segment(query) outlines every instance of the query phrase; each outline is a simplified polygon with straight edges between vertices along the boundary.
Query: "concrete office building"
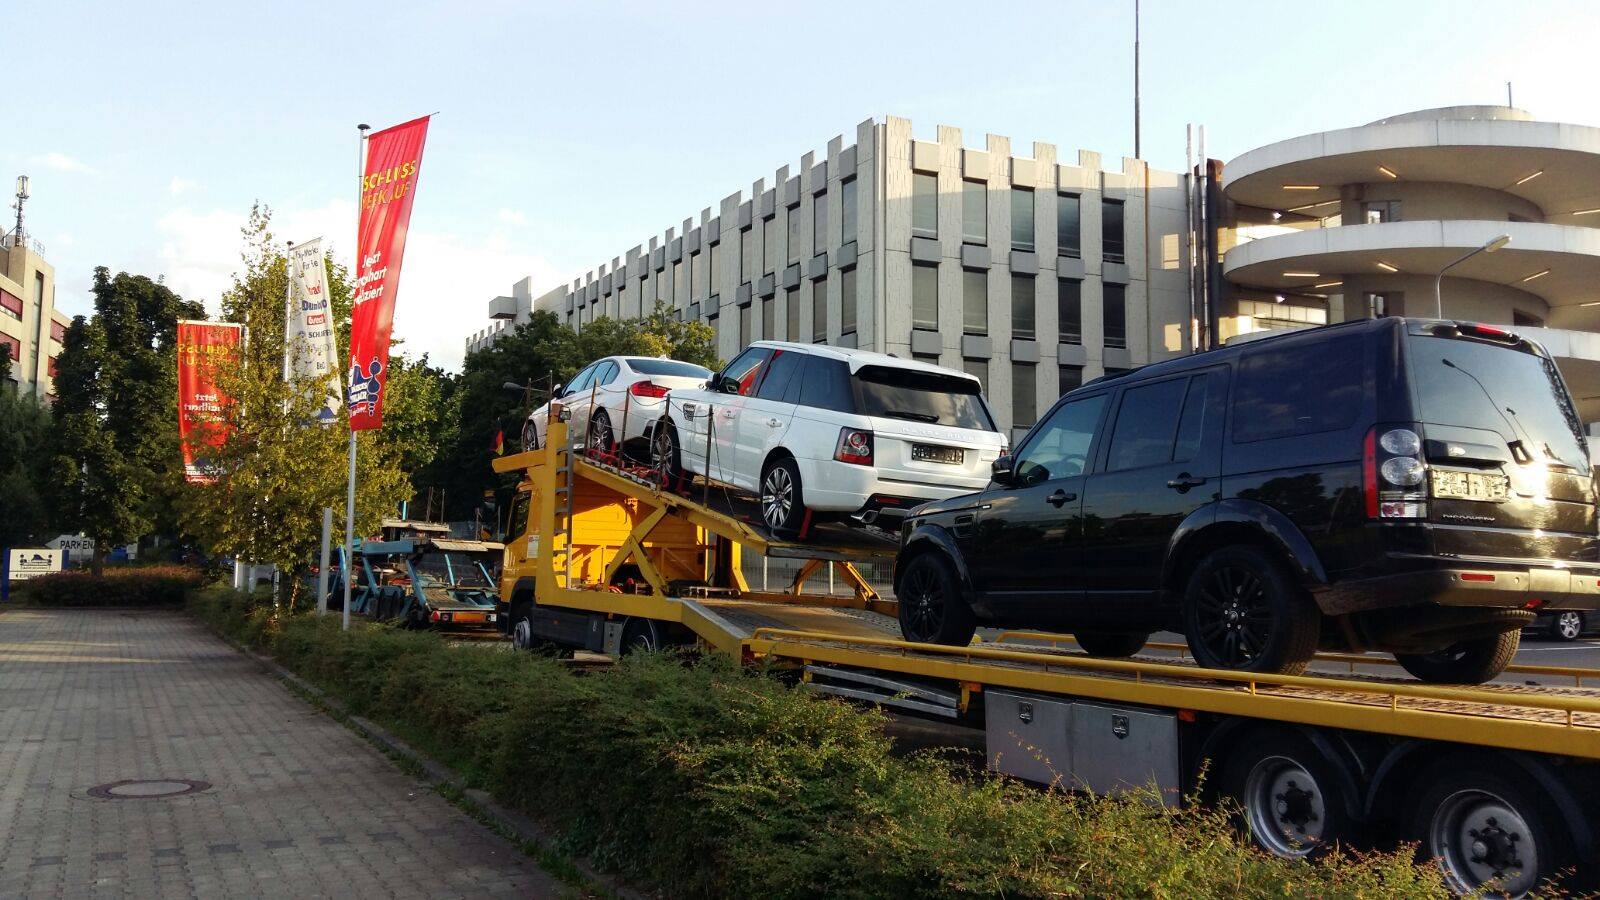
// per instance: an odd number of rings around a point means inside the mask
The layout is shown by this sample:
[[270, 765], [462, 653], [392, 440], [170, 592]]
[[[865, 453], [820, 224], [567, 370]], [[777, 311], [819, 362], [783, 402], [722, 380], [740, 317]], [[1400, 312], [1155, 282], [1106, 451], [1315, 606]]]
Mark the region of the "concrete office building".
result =
[[1495, 106], [1461, 106], [1407, 113], [1361, 126], [1296, 137], [1250, 151], [1225, 164], [1223, 188], [1232, 222], [1221, 242], [1223, 274], [1232, 287], [1216, 323], [1219, 338], [1260, 330], [1383, 315], [1436, 316], [1435, 278], [1450, 263], [1505, 234], [1511, 240], [1496, 252], [1481, 252], [1450, 268], [1438, 287], [1443, 317], [1505, 325], [1548, 346], [1571, 388], [1585, 423], [1600, 419], [1600, 128], [1536, 121], [1524, 110]]
[[717, 328], [720, 355], [729, 359], [751, 340], [771, 338], [858, 347], [931, 361], [978, 375], [1004, 430], [1018, 434], [1065, 389], [1100, 375], [1187, 351], [1185, 188], [1181, 174], [1149, 170], [1138, 160], [1123, 158], [1120, 171], [1102, 171], [1100, 155], [1085, 151], [1061, 161], [1054, 145], [1036, 142], [1024, 153], [1006, 137], [988, 134], [981, 147], [965, 146], [959, 129], [940, 126], [933, 140], [918, 139], [906, 118], [861, 122], [851, 144], [836, 136], [821, 155], [813, 153], [713, 205], [569, 283], [537, 296], [526, 279], [488, 305], [495, 324], [467, 340], [467, 352], [484, 347], [536, 310], [548, 310], [578, 329], [600, 316], [635, 318], [662, 302], [682, 317], [703, 319]]
[[32, 395], [44, 402], [53, 402], [55, 395], [53, 379], [69, 319], [55, 310], [55, 275], [53, 267], [43, 258], [41, 245], [13, 232], [0, 237], [0, 353], [6, 353], [10, 360], [10, 379], [1, 388]]

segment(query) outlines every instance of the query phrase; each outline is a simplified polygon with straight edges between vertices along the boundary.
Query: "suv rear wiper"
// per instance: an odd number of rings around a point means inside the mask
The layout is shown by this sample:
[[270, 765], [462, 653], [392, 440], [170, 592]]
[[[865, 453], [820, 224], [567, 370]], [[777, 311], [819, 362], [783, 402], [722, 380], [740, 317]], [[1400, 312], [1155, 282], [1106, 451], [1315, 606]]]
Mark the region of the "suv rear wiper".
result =
[[938, 415], [899, 410], [886, 410], [881, 414], [887, 417], [895, 418], [928, 423], [937, 423], [939, 419]]

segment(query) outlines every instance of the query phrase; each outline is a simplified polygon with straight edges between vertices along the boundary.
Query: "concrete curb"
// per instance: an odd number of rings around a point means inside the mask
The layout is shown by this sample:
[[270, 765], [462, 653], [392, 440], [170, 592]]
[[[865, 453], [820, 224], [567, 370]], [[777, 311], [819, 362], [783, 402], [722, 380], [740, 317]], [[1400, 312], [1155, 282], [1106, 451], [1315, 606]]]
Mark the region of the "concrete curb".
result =
[[615, 876], [594, 870], [587, 862], [555, 850], [556, 840], [552, 834], [529, 816], [502, 806], [488, 792], [469, 787], [465, 779], [447, 766], [423, 754], [377, 724], [351, 713], [336, 699], [271, 658], [219, 634], [224, 641], [268, 671], [338, 714], [348, 725], [368, 739], [418, 767], [432, 786], [450, 788], [459, 795], [461, 804], [523, 842], [536, 845], [547, 853], [565, 860], [587, 880], [624, 900], [646, 900], [651, 896], [626, 885]]

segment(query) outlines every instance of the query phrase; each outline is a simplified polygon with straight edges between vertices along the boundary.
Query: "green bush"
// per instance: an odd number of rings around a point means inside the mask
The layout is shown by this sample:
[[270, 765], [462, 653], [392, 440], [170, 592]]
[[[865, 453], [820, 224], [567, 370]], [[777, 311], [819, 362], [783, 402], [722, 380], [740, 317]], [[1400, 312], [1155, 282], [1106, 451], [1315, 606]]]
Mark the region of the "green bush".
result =
[[1433, 869], [1414, 865], [1409, 854], [1334, 854], [1314, 864], [1291, 864], [1257, 852], [1234, 832], [1226, 813], [1195, 808], [1172, 812], [1131, 800], [1100, 799], [1041, 790], [988, 774], [942, 754], [894, 755], [876, 712], [811, 695], [717, 657], [694, 663], [663, 654], [635, 657], [608, 671], [577, 675], [546, 658], [501, 648], [451, 646], [434, 635], [365, 624], [342, 633], [336, 618], [281, 614], [227, 589], [207, 589], [193, 598], [192, 611], [220, 631], [263, 649], [361, 715], [381, 721], [510, 806], [535, 814], [561, 835], [562, 848], [673, 896], [874, 897], [1017, 896], [1174, 897], [1417, 897], [1445, 895]]
[[85, 571], [65, 571], [33, 578], [13, 586], [13, 594], [18, 600], [42, 606], [59, 607], [126, 607], [181, 606], [189, 592], [201, 586], [204, 575], [197, 569], [173, 564], [120, 568], [106, 568], [99, 577]]

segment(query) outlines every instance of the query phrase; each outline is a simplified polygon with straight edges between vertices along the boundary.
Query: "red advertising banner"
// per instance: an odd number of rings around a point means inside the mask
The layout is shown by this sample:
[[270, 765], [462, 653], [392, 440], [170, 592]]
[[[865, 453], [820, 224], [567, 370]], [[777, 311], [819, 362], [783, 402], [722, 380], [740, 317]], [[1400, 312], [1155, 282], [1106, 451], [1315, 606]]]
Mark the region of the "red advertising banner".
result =
[[212, 451], [222, 446], [228, 435], [225, 413], [232, 400], [219, 389], [217, 376], [224, 366], [238, 366], [242, 327], [237, 324], [193, 321], [179, 321], [177, 334], [178, 415], [186, 481], [208, 483], [217, 479], [209, 460]]
[[429, 117], [423, 117], [376, 133], [367, 138], [367, 157], [361, 183], [354, 306], [352, 316], [348, 405], [352, 431], [381, 428], [383, 403], [387, 377], [393, 315], [409, 219], [415, 194]]

